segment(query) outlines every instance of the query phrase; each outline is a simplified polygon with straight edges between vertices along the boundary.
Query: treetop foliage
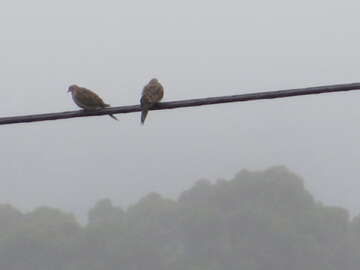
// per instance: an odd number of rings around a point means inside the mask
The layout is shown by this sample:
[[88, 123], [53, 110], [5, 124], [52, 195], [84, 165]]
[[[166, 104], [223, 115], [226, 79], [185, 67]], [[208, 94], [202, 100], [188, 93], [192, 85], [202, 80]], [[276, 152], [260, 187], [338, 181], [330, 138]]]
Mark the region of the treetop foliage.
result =
[[80, 225], [73, 215], [52, 208], [42, 207], [28, 213], [23, 213], [9, 205], [0, 205], [0, 269], [13, 270], [37, 270], [41, 269], [56, 270], [96, 270], [100, 269], [115, 270], [185, 270], [239, 270], [293, 270], [314, 269], [319, 270], [358, 269], [360, 262], [360, 217], [350, 218], [348, 212], [343, 208], [326, 206], [319, 202], [305, 189], [303, 180], [284, 167], [276, 167], [261, 171], [252, 172], [244, 169], [231, 180], [220, 180], [215, 183], [205, 180], [200, 180], [191, 188], [183, 192], [177, 200], [167, 199], [156, 193], [152, 193], [126, 209], [116, 206], [108, 199], [99, 200], [88, 213], [88, 224]]

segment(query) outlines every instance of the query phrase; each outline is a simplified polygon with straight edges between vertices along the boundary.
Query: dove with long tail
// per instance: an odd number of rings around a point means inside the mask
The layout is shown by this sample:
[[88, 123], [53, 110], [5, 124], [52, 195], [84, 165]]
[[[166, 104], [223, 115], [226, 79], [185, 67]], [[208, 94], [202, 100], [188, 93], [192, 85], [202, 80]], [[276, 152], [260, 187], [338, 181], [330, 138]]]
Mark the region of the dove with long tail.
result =
[[142, 94], [140, 102], [142, 111], [141, 112], [141, 124], [144, 124], [147, 115], [149, 110], [150, 109], [162, 99], [164, 94], [164, 88], [158, 80], [154, 78], [155, 79], [151, 79], [149, 83], [143, 88]]
[[[105, 108], [110, 107], [110, 105], [105, 103], [96, 93], [86, 88], [80, 87], [76, 85], [71, 85], [68, 89], [68, 90], [72, 95], [73, 101], [74, 101], [76, 105], [85, 110], [91, 111], [92, 110], [104, 109]], [[116, 120], [118, 120], [114, 115], [110, 114], [109, 115], [110, 117]]]

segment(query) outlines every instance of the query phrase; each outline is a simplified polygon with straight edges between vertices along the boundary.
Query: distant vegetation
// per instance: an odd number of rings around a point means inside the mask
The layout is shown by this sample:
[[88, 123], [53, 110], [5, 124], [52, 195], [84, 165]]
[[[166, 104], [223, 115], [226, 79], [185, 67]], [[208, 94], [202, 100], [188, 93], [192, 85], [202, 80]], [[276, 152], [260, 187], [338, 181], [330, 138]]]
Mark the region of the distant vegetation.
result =
[[282, 166], [258, 172], [242, 171], [230, 181], [219, 181], [214, 184], [204, 180], [198, 182], [189, 190], [183, 192], [177, 201], [164, 198], [157, 194], [150, 194], [126, 210], [113, 205], [109, 199], [99, 201], [89, 212], [89, 223], [85, 226], [80, 225], [73, 216], [58, 210], [44, 207], [25, 214], [8, 205], [0, 205], [0, 269], [9, 270], [239, 270], [358, 270], [360, 265], [360, 217], [350, 220], [348, 212], [342, 208], [325, 206], [315, 200], [305, 188], [302, 180]]

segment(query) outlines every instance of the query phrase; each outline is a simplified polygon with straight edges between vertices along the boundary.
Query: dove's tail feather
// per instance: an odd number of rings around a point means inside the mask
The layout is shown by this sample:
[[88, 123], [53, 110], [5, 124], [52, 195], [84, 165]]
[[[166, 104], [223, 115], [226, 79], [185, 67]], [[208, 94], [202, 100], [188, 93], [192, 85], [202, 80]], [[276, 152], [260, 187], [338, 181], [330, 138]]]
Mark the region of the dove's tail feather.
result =
[[113, 114], [109, 114], [110, 117], [117, 121], [118, 121], [118, 117], [117, 119]]
[[148, 109], [149, 110], [147, 107], [143, 107], [141, 113], [141, 124], [144, 124], [146, 117], [148, 113]]
[[[113, 114], [108, 114], [112, 119], [113, 117], [113, 119], [118, 121], [118, 117], [117, 119]], [[110, 107], [112, 105], [104, 103], [103, 106], [104, 104], [104, 108]]]

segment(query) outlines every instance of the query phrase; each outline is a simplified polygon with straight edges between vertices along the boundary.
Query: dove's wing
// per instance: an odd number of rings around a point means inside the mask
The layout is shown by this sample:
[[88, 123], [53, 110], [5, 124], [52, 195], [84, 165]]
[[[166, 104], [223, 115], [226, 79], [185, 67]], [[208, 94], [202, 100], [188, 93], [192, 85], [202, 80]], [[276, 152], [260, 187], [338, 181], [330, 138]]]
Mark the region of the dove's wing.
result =
[[104, 103], [104, 102], [97, 94], [90, 90], [85, 88], [81, 88], [77, 91], [76, 95], [77, 103], [79, 103], [82, 105], [81, 107], [89, 109], [93, 109], [100, 108], [108, 107], [109, 105]]
[[144, 104], [153, 105], [157, 103], [163, 98], [164, 92], [163, 86], [159, 83], [155, 83], [153, 84], [149, 84], [145, 86], [143, 90], [142, 95], [141, 103]]

